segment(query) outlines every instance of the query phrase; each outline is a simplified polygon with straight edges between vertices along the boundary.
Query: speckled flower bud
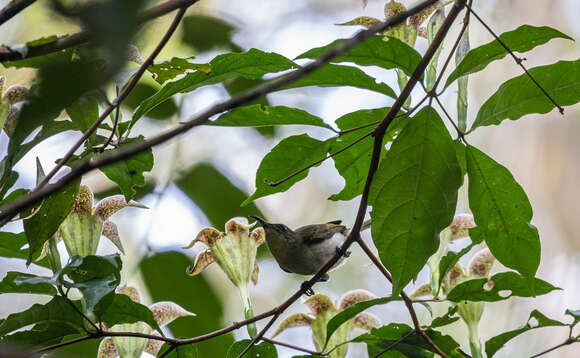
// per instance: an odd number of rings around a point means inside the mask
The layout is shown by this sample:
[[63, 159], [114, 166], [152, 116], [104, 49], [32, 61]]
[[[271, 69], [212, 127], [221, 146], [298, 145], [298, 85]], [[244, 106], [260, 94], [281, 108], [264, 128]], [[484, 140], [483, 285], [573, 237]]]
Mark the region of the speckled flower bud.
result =
[[20, 114], [20, 108], [14, 105], [10, 105], [8, 113], [3, 128], [8, 137], [12, 136], [16, 128]]
[[493, 256], [488, 248], [485, 248], [476, 253], [469, 262], [468, 267], [469, 276], [479, 278], [484, 278], [488, 277], [495, 260], [494, 256]]
[[344, 296], [339, 300], [340, 304], [339, 307], [341, 311], [357, 303], [370, 300], [377, 297], [371, 292], [367, 290], [361, 289], [355, 289], [357, 290], [352, 290], [344, 294]]
[[143, 64], [144, 60], [141, 56], [139, 49], [135, 46], [131, 44], [130, 43], [127, 47], [127, 60], [134, 62], [138, 64]]
[[79, 192], [75, 198], [75, 201], [71, 212], [82, 214], [88, 214], [88, 215], [92, 214], [92, 207], [94, 199], [93, 193], [89, 187], [85, 185], [80, 185]]
[[135, 287], [129, 286], [120, 286], [116, 289], [116, 293], [121, 294], [127, 295], [132, 301], [139, 303], [141, 302], [139, 293]]
[[413, 299], [432, 295], [432, 288], [430, 284], [425, 284], [421, 286], [410, 295], [410, 298]]
[[454, 218], [450, 226], [451, 232], [451, 241], [461, 238], [469, 236], [469, 229], [475, 227], [474, 217], [470, 214], [457, 214]]
[[384, 12], [386, 19], [389, 19], [404, 11], [406, 11], [406, 7], [401, 3], [393, 0], [387, 3], [386, 3], [384, 8]]
[[434, 11], [441, 7], [441, 3], [435, 3], [418, 13], [414, 15], [409, 18], [409, 24], [415, 27], [419, 27]]
[[20, 85], [13, 85], [9, 87], [8, 87], [4, 93], [2, 98], [8, 100], [11, 104], [23, 101], [28, 97], [28, 93], [29, 91], [27, 87]]
[[118, 211], [128, 206], [143, 208], [147, 208], [147, 207], [133, 200], [127, 203], [123, 195], [115, 195], [105, 198], [99, 202], [95, 208], [94, 214], [98, 216], [103, 220], [105, 220]]
[[316, 315], [320, 314], [329, 310], [336, 310], [336, 308], [330, 297], [324, 294], [315, 294], [304, 301], [304, 304], [308, 306], [312, 314]]
[[370, 313], [363, 312], [358, 314], [357, 314], [354, 319], [354, 326], [361, 329], [368, 331], [369, 331], [374, 328], [377, 328], [381, 326], [381, 321], [374, 315]]
[[338, 26], [347, 26], [358, 25], [362, 26], [366, 28], [369, 28], [375, 24], [380, 22], [381, 21], [377, 19], [372, 17], [366, 16], [361, 16], [347, 22], [336, 24]]
[[177, 318], [185, 316], [195, 316], [195, 314], [190, 312], [173, 302], [167, 301], [153, 303], [149, 308], [153, 314], [155, 321], [161, 326], [168, 324]]
[[0, 76], [0, 93], [1, 93], [4, 87], [5, 83], [5, 78], [4, 76]]

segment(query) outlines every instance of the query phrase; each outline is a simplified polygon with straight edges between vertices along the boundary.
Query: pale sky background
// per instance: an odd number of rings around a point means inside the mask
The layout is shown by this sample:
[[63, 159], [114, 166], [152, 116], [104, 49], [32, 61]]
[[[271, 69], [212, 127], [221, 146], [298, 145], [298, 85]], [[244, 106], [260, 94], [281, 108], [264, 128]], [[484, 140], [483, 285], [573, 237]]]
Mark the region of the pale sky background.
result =
[[[579, 309], [580, 245], [577, 215], [580, 211], [578, 184], [580, 177], [578, 134], [580, 134], [579, 105], [567, 108], [564, 119], [555, 111], [545, 115], [529, 115], [515, 122], [507, 120], [500, 125], [479, 129], [467, 139], [511, 170], [528, 195], [534, 211], [533, 224], [538, 227], [542, 244], [542, 259], [538, 276], [563, 289], [535, 299], [516, 298], [486, 305], [480, 327], [482, 342], [506, 330], [522, 327], [531, 311], [537, 308], [550, 317], [568, 322], [563, 312], [566, 308]], [[293, 58], [306, 50], [351, 36], [360, 29], [333, 25], [364, 15], [383, 19], [384, 1], [370, 1], [364, 10], [359, 0], [248, 0], [244, 1], [202, 0], [188, 11], [214, 14], [240, 27], [233, 40], [243, 47], [275, 52]], [[267, 140], [248, 128], [198, 127], [176, 140], [156, 148], [153, 176], [163, 183], [175, 158], [175, 168], [184, 170], [198, 162], [210, 161], [248, 194], [254, 190], [255, 173], [261, 159], [279, 140]], [[158, 251], [186, 245], [209, 221], [176, 186], [170, 186], [160, 200], [152, 194], [142, 200], [151, 210], [128, 209], [113, 216], [129, 254], [124, 257], [124, 283], [139, 284], [140, 278], [134, 268], [149, 246]], [[291, 227], [341, 218], [348, 226], [353, 223], [359, 198], [346, 202], [332, 202], [325, 199], [342, 188], [343, 182], [331, 160], [312, 170], [309, 176], [286, 192], [259, 199], [257, 204], [270, 221], [284, 222]], [[514, 29], [523, 24], [552, 26], [576, 39], [580, 38], [580, 0], [533, 0], [483, 1], [475, 0], [475, 9], [497, 33]], [[273, 105], [287, 105], [304, 109], [330, 123], [345, 113], [360, 109], [389, 106], [394, 100], [373, 92], [348, 88], [306, 88], [277, 93], [267, 96]], [[380, 296], [390, 295], [390, 287], [357, 247], [353, 247], [351, 259], [331, 276], [331, 282], [315, 286], [315, 291], [327, 294], [337, 301], [347, 289], [365, 288]], [[262, 261], [259, 285], [251, 290], [256, 313], [270, 309], [293, 293], [303, 279], [284, 274], [273, 261]], [[492, 64], [483, 72], [470, 77], [469, 121], [475, 118], [477, 108], [506, 80], [520, 74], [520, 70], [508, 57]], [[34, 183], [35, 159], [38, 155], [47, 172], [79, 135], [70, 133], [49, 139], [23, 159], [17, 167], [21, 174], [20, 185], [30, 186]], [[494, 356], [499, 358], [528, 356], [564, 341], [568, 335], [565, 328], [545, 328], [519, 336]], [[580, 46], [572, 41], [554, 40], [525, 55], [527, 68], [580, 57]], [[243, 317], [237, 293], [217, 266], [208, 269], [208, 277], [226, 302], [227, 310], [225, 326]], [[186, 96], [179, 120], [183, 120], [224, 99], [227, 94], [219, 85], [200, 89]], [[15, 19], [2, 27], [0, 42], [18, 43], [55, 30], [49, 22], [37, 21], [38, 26], [31, 28]], [[371, 309], [384, 323], [399, 322], [412, 323], [403, 304], [393, 303]], [[147, 40], [135, 41], [145, 58], [173, 17], [167, 16], [149, 25], [146, 32]], [[0, 316], [24, 309], [34, 302], [28, 296], [2, 295], [0, 299]], [[277, 339], [312, 348], [309, 329], [297, 328], [282, 333]], [[285, 136], [303, 133], [321, 139], [328, 138], [329, 132], [323, 129], [288, 126], [279, 131]], [[470, 35], [472, 48], [491, 41], [492, 37], [474, 19]], [[176, 124], [167, 122], [143, 122], [134, 132], [151, 135]], [[465, 328], [461, 321], [444, 329], [468, 349]], [[395, 73], [368, 67], [366, 71], [397, 89]], [[192, 55], [172, 41], [157, 59]], [[563, 348], [546, 357], [578, 357], [580, 345]], [[0, 69], [0, 74], [7, 74], [9, 83], [27, 83], [31, 76]], [[455, 86], [451, 86], [442, 97], [447, 109], [455, 113]], [[0, 273], [24, 268], [21, 262], [2, 260]], [[90, 175], [85, 180], [95, 189], [109, 184], [99, 175]], [[360, 357], [366, 349], [361, 345], [351, 345], [348, 357]], [[457, 213], [467, 212], [466, 191], [462, 190]], [[306, 311], [306, 307], [298, 302], [281, 316]], [[417, 305], [420, 322], [429, 323], [431, 318], [426, 310]], [[278, 346], [280, 357], [289, 357], [298, 353]], [[424, 269], [417, 281], [417, 286], [428, 281], [428, 273]], [[434, 314], [441, 314], [447, 310], [446, 304], [434, 305]], [[7, 139], [3, 132], [0, 136], [0, 151], [6, 151]], [[29, 18], [42, 19], [47, 14], [30, 10]], [[112, 253], [114, 249], [104, 243], [99, 253]], [[461, 26], [461, 20], [452, 27], [450, 40]], [[416, 48], [422, 52], [426, 46], [426, 40], [419, 40]], [[216, 56], [215, 52], [197, 58], [201, 62]], [[447, 42], [440, 59], [444, 58], [452, 44]], [[422, 90], [415, 90], [413, 99], [421, 99]], [[236, 338], [246, 337], [243, 329], [236, 332]], [[20, 231], [19, 224], [10, 224], [10, 230]], [[416, 285], [410, 285], [406, 291], [411, 293]], [[503, 270], [496, 264], [494, 271]]]

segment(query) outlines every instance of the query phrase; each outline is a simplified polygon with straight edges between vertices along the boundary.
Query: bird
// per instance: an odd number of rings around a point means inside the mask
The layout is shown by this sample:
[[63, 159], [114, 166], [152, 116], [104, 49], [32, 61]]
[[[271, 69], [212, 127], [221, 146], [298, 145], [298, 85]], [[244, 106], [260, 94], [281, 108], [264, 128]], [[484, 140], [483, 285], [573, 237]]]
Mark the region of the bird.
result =
[[[255, 215], [251, 215], [251, 217], [261, 224], [265, 232], [265, 240], [270, 251], [283, 271], [303, 275], [314, 275], [334, 256], [338, 253], [342, 258], [331, 268], [339, 267], [344, 258], [350, 256], [350, 251], [342, 250], [341, 246], [350, 230], [342, 224], [341, 219], [321, 224], [313, 224], [300, 227], [294, 230], [283, 224], [270, 223]], [[303, 284], [303, 292], [307, 295], [314, 294], [310, 288], [305, 289]], [[326, 272], [319, 281], [328, 281], [329, 277]], [[363, 229], [370, 227], [370, 222], [363, 224]]]

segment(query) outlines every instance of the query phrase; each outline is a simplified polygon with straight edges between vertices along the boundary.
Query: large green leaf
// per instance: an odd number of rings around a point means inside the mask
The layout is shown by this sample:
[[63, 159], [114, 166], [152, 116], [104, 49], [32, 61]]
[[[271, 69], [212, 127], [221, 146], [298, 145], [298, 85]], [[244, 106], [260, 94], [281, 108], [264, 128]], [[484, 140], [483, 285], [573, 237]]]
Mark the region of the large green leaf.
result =
[[485, 240], [494, 257], [506, 266], [516, 270], [531, 281], [535, 274], [539, 265], [541, 248], [537, 229], [529, 223], [532, 218], [532, 208], [524, 191], [507, 169], [476, 148], [468, 145], [466, 149], [467, 161], [467, 170], [469, 181], [469, 203], [477, 226], [470, 230], [470, 235], [475, 242]]
[[271, 186], [264, 181], [272, 182], [280, 180], [325, 156], [328, 148], [328, 142], [320, 141], [312, 138], [305, 134], [285, 138], [276, 145], [262, 160], [256, 174], [256, 191], [241, 204], [246, 205], [258, 198], [287, 190], [295, 183], [305, 178], [310, 170], [306, 170], [283, 182], [276, 186]]
[[401, 300], [401, 296], [392, 296], [390, 297], [379, 298], [360, 302], [359, 302], [341, 311], [337, 314], [327, 323], [327, 327], [326, 340], [325, 344], [327, 344], [331, 337], [334, 332], [344, 323], [349, 320], [353, 318], [359, 313], [371, 307], [376, 305], [380, 305], [395, 301]]
[[[372, 136], [365, 139], [337, 155], [333, 156], [333, 160], [336, 168], [345, 181], [345, 186], [340, 192], [331, 196], [329, 200], [351, 200], [362, 193], [368, 174], [374, 141]], [[382, 120], [386, 115], [390, 109], [390, 107], [355, 111], [347, 114], [337, 119], [336, 122], [341, 131], [355, 128]], [[352, 143], [374, 128], [372, 126], [367, 128], [340, 135], [330, 142], [329, 153], [333, 153]], [[395, 135], [398, 135], [402, 127], [406, 123], [406, 119], [396, 118], [389, 126], [388, 130], [385, 136], [385, 142], [391, 141]], [[385, 157], [386, 149], [381, 154], [381, 160]]]
[[[224, 316], [224, 306], [219, 296], [206, 280], [204, 274], [192, 277], [185, 273], [186, 268], [191, 264], [191, 259], [182, 253], [173, 251], [167, 251], [144, 258], [139, 265], [146, 286], [153, 302], [166, 301], [172, 301], [191, 312], [196, 312], [197, 317], [183, 317], [170, 323], [169, 327], [175, 337], [190, 337], [200, 335], [223, 328]], [[210, 340], [197, 343], [200, 357], [224, 357], [230, 345], [233, 341], [231, 334], [225, 334]]]
[[56, 290], [54, 286], [47, 282], [43, 282], [45, 280], [31, 281], [39, 276], [18, 272], [8, 272], [4, 278], [0, 283], [0, 294], [7, 293], [20, 293], [37, 294], [56, 295]]
[[166, 84], [154, 95], [142, 102], [135, 112], [132, 121], [133, 125], [140, 118], [152, 109], [177, 93], [185, 93], [190, 92], [199, 87], [218, 83], [230, 78], [241, 76], [246, 78], [255, 79], [261, 78], [266, 73], [278, 72], [290, 69], [296, 67], [294, 63], [288, 59], [278, 54], [272, 53], [266, 53], [256, 49], [251, 49], [244, 53], [230, 53], [217, 56], [209, 63], [210, 68], [210, 72], [197, 71], [187, 74], [182, 78]]
[[[565, 324], [547, 317], [537, 310], [531, 312], [529, 317], [524, 326], [518, 329], [505, 332], [490, 339], [485, 343], [485, 349], [487, 357], [490, 358], [510, 340], [527, 331], [538, 328], [552, 326], [565, 326]], [[535, 318], [535, 322], [531, 325], [530, 321]]]
[[288, 89], [312, 86], [326, 87], [349, 86], [373, 91], [384, 94], [393, 98], [397, 98], [395, 92], [386, 84], [382, 82], [377, 82], [375, 79], [356, 67], [346, 66], [340, 65], [328, 64], [286, 86], [281, 89]]
[[[0, 257], [24, 259], [28, 259], [29, 255], [29, 248], [23, 248], [28, 242], [24, 232], [20, 233], [0, 232]], [[47, 268], [51, 268], [48, 258], [46, 257], [39, 261], [35, 261], [40, 255], [40, 251], [38, 251], [32, 255], [32, 260], [34, 264]]]
[[[263, 343], [256, 344], [243, 356], [253, 358], [276, 358], [278, 357], [276, 349], [274, 345], [268, 342], [261, 342]], [[234, 342], [228, 351], [227, 358], [236, 358], [241, 354], [251, 341], [250, 339], [247, 339], [235, 342]]]
[[371, 185], [369, 201], [373, 208], [371, 214], [373, 240], [379, 252], [379, 257], [393, 275], [393, 293], [400, 292], [418, 273], [439, 246], [439, 233], [451, 223], [456, 207], [457, 191], [461, 183], [461, 176], [453, 142], [441, 119], [432, 107], [424, 107], [415, 117], [411, 118], [393, 144], [378, 169]]
[[141, 321], [147, 323], [151, 328], [160, 332], [161, 331], [152, 313], [149, 308], [141, 304], [131, 300], [128, 295], [122, 294], [111, 293], [99, 302], [94, 308], [94, 312], [101, 322], [105, 323], [110, 327], [117, 324], [128, 323], [133, 323]]
[[[397, 68], [401, 69], [410, 76], [413, 72], [420, 61], [421, 57], [418, 52], [408, 45], [398, 39], [391, 37], [376, 36], [367, 40], [341, 55], [330, 61], [335, 63], [344, 62], [352, 62], [362, 66], [377, 66], [388, 69]], [[313, 59], [327, 52], [346, 40], [340, 39], [325, 46], [312, 49], [298, 56], [296, 59], [307, 58]]]
[[512, 296], [529, 297], [545, 294], [558, 289], [549, 283], [540, 279], [534, 278], [535, 292], [529, 288], [529, 280], [515, 272], [510, 271], [496, 274], [489, 279], [485, 278], [468, 280], [461, 283], [454, 287], [447, 295], [447, 299], [454, 302], [465, 301], [484, 301], [493, 302], [507, 299]]
[[[240, 204], [247, 196], [247, 194], [234, 185], [227, 177], [214, 167], [209, 164], [202, 163], [195, 166], [186, 171], [183, 176], [176, 181], [177, 186], [201, 209], [206, 216], [213, 227], [219, 228], [223, 228], [226, 222], [233, 217], [246, 217], [250, 215], [256, 215], [263, 216], [259, 209], [252, 203], [242, 208]], [[219, 200], [216, 199], [219, 192]]]
[[163, 355], [172, 345], [168, 343], [164, 343], [159, 351], [157, 356], [160, 357], [162, 356], [168, 358], [197, 358], [198, 354], [196, 345], [192, 344], [182, 345], [172, 350], [169, 354]]
[[[2, 321], [0, 325], [0, 337], [16, 330], [32, 324], [45, 323], [62, 323], [67, 324], [81, 334], [84, 330], [84, 324], [83, 319], [62, 296], [55, 296], [53, 299], [44, 305], [36, 304], [24, 311], [11, 314]], [[70, 301], [75, 305], [80, 309], [80, 301]]]
[[66, 336], [74, 335], [79, 336], [79, 328], [61, 321], [57, 322], [52, 321], [40, 323], [34, 326], [29, 330], [21, 331], [2, 337], [2, 343], [24, 346], [37, 347], [43, 347], [61, 342]]
[[[146, 99], [153, 95], [157, 92], [159, 86], [154, 86], [146, 82], [139, 82], [123, 102], [123, 104], [134, 110]], [[174, 100], [168, 99], [160, 104], [150, 111], [148, 112], [147, 117], [155, 119], [167, 119], [177, 113], [178, 109]]]
[[238, 126], [257, 127], [281, 125], [306, 125], [317, 126], [327, 128], [332, 130], [331, 126], [327, 124], [320, 118], [300, 109], [282, 106], [262, 106], [258, 104], [236, 108], [222, 115], [217, 119], [208, 123], [209, 125], [218, 126]]
[[[522, 53], [529, 51], [536, 47], [556, 38], [573, 39], [559, 31], [546, 26], [538, 27], [527, 25], [523, 25], [514, 30], [502, 33], [499, 37], [512, 51]], [[483, 70], [487, 65], [496, 60], [504, 58], [508, 53], [498, 41], [494, 40], [468, 52], [453, 72], [449, 76], [446, 83], [446, 87], [458, 78], [473, 73]]]
[[[536, 113], [545, 114], [556, 107], [527, 75], [524, 74], [504, 82], [499, 88], [481, 107], [470, 131], [480, 126], [497, 125], [505, 119], [516, 120], [527, 114]], [[528, 71], [534, 78], [560, 106], [568, 106], [580, 102], [580, 60], [573, 61], [560, 61], [554, 64], [532, 68]]]
[[231, 39], [232, 35], [236, 31], [236, 27], [228, 23], [221, 19], [206, 15], [200, 14], [193, 14], [184, 18], [182, 22], [183, 31], [182, 36], [182, 41], [193, 47], [196, 51], [203, 52], [216, 48], [223, 49], [228, 49], [237, 52], [241, 50]]
[[[87, 131], [91, 125], [99, 119], [99, 113], [98, 102], [94, 96], [85, 95], [80, 97], [72, 104], [65, 109], [72, 122], [72, 127], [83, 132]], [[90, 137], [94, 139], [95, 134]]]
[[199, 70], [203, 72], [209, 73], [211, 67], [207, 64], [199, 64], [193, 63], [187, 60], [194, 58], [193, 57], [183, 58], [174, 57], [169, 60], [161, 62], [147, 68], [147, 70], [151, 73], [154, 80], [161, 84], [176, 77], [192, 70]]
[[120, 271], [122, 267], [122, 263], [118, 254], [104, 256], [90, 256], [82, 257], [77, 255], [72, 257], [67, 265], [62, 269], [61, 274], [66, 275], [75, 283], [73, 284], [68, 283], [65, 285], [79, 289], [83, 295], [87, 308], [91, 308], [98, 303], [104, 297], [115, 290], [120, 283], [121, 279]]
[[43, 246], [45, 242], [55, 234], [61, 224], [71, 211], [75, 198], [78, 192], [80, 180], [76, 180], [60, 191], [50, 196], [43, 201], [42, 205], [35, 215], [23, 221], [24, 228], [29, 245], [29, 255], [27, 263], [31, 262], [34, 254]]
[[[127, 201], [131, 200], [136, 194], [135, 186], [141, 186], [145, 185], [144, 172], [149, 171], [153, 168], [154, 159], [151, 148], [148, 150], [129, 159], [101, 168], [100, 169], [109, 179], [118, 184], [120, 189]], [[140, 136], [137, 138], [132, 138], [125, 140], [121, 146], [127, 145], [138, 142], [144, 141], [144, 136]]]

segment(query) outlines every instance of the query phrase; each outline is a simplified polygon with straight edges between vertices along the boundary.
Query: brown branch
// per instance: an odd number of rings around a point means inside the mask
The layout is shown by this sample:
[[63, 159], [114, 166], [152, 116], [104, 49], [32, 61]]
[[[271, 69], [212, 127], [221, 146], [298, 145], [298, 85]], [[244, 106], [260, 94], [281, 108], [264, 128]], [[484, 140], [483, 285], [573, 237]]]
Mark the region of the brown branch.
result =
[[106, 154], [101, 157], [78, 162], [76, 166], [56, 183], [48, 184], [41, 188], [23, 196], [6, 206], [0, 215], [0, 227], [22, 210], [31, 206], [48, 196], [58, 191], [87, 172], [128, 159], [153, 147], [169, 140], [176, 136], [186, 132], [192, 128], [207, 122], [212, 116], [250, 102], [262, 96], [285, 86], [301, 78], [319, 68], [334, 58], [344, 53], [365, 40], [371, 37], [377, 32], [382, 32], [388, 27], [398, 25], [409, 17], [417, 13], [438, 0], [426, 0], [418, 5], [386, 21], [361, 32], [318, 57], [307, 65], [289, 73], [278, 77], [258, 86], [252, 88], [241, 94], [223, 102], [215, 105], [201, 114], [177, 127], [142, 142], [133, 144]]
[[335, 156], [357, 144], [371, 135], [372, 135], [372, 131], [357, 139], [351, 143], [340, 149], [332, 153], [330, 153], [325, 157], [310, 164], [296, 171], [284, 178], [274, 182], [269, 182], [267, 178], [264, 178], [264, 183], [272, 187], [278, 186], [280, 184], [311, 168]]
[[13, 0], [0, 10], [0, 26], [6, 22], [19, 13], [25, 9], [37, 0]]
[[[82, 44], [89, 40], [89, 34], [85, 30], [77, 33], [60, 38], [55, 41], [42, 45], [30, 47], [25, 57], [19, 51], [14, 51], [5, 46], [0, 46], [0, 62], [20, 60], [33, 57], [41, 56]], [[171, 12], [179, 8], [191, 6], [199, 0], [170, 0], [166, 2], [146, 10], [137, 16], [137, 23], [142, 24]]]
[[262, 337], [261, 340], [276, 345], [282, 346], [299, 351], [313, 355], [326, 356], [328, 355], [326, 353], [314, 351], [294, 345], [283, 342], [281, 342], [264, 337]]
[[574, 338], [570, 338], [563, 342], [557, 345], [539, 353], [532, 356], [529, 358], [536, 358], [546, 354], [562, 347], [568, 345], [575, 343], [578, 343], [580, 340], [580, 336]]
[[537, 81], [529, 72], [526, 67], [522, 63], [523, 59], [517, 57], [512, 51], [499, 37], [473, 10], [471, 6], [466, 5], [467, 8], [486, 29], [489, 33], [490, 32], [495, 39], [511, 56], [514, 60], [522, 69], [525, 73], [532, 81], [541, 91], [554, 105], [559, 110], [560, 114], [564, 115], [564, 110], [550, 95]]

